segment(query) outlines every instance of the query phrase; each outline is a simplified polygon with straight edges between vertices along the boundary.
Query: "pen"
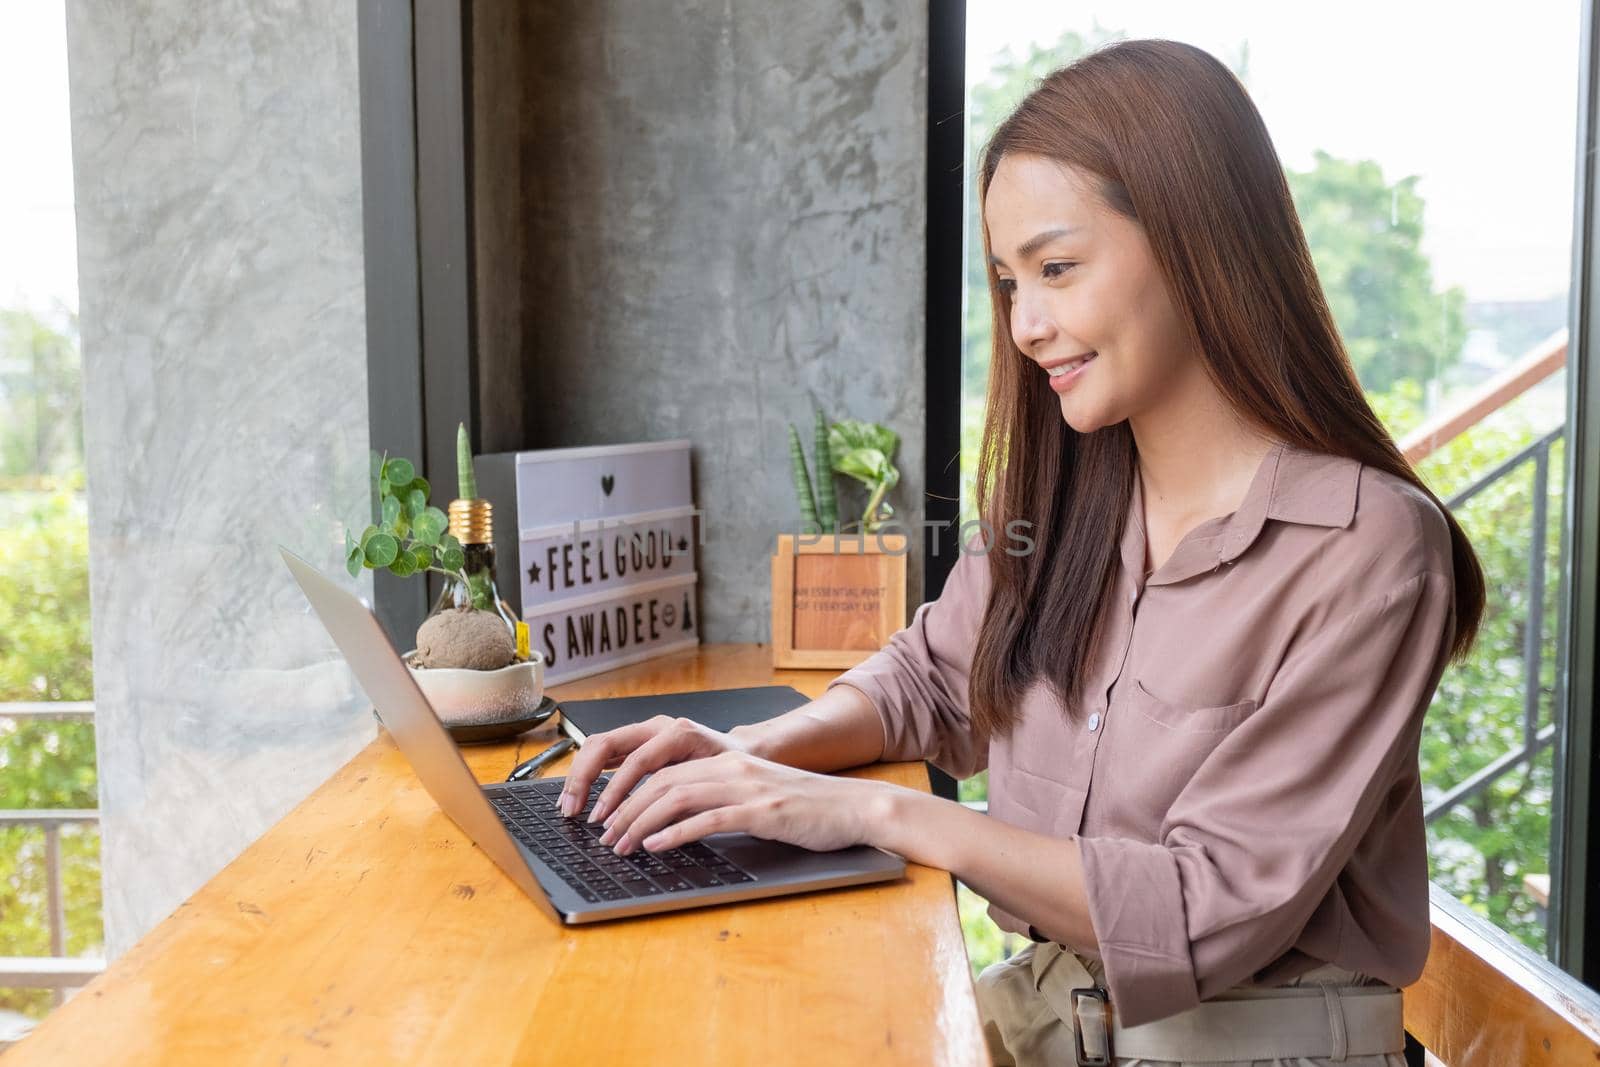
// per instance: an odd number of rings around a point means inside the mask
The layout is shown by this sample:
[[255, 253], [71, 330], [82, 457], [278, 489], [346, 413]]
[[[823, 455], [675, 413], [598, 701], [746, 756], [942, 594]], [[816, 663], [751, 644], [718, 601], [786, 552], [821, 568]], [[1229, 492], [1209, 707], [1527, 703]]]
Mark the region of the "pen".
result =
[[578, 745], [571, 737], [565, 737], [514, 768], [507, 777], [506, 781], [518, 781], [531, 776]]

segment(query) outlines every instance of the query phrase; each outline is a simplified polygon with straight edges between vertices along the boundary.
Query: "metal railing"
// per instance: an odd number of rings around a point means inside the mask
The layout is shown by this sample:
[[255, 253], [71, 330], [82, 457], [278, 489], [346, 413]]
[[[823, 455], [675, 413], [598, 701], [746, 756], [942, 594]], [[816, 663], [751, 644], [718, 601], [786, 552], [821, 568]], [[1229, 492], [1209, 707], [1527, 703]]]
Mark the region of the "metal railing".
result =
[[[63, 827], [74, 825], [99, 825], [99, 812], [91, 809], [0, 809], [0, 827], [37, 827], [44, 832], [47, 915], [50, 956], [35, 957], [0, 957], [0, 987], [52, 990], [55, 1003], [61, 1004], [67, 990], [81, 987], [106, 968], [104, 958], [68, 957], [65, 953], [67, 926], [61, 860], [61, 834]], [[94, 706], [92, 702], [0, 702], [0, 719], [94, 721]]]
[[1528, 570], [1527, 616], [1524, 627], [1522, 653], [1524, 672], [1521, 743], [1443, 793], [1424, 809], [1424, 824], [1431, 824], [1458, 804], [1471, 799], [1518, 766], [1531, 763], [1556, 737], [1555, 721], [1539, 726], [1546, 584], [1545, 561], [1548, 545], [1549, 460], [1552, 446], [1563, 437], [1564, 427], [1557, 427], [1518, 452], [1445, 501], [1452, 511], [1532, 462], [1532, 523], [1527, 560]]

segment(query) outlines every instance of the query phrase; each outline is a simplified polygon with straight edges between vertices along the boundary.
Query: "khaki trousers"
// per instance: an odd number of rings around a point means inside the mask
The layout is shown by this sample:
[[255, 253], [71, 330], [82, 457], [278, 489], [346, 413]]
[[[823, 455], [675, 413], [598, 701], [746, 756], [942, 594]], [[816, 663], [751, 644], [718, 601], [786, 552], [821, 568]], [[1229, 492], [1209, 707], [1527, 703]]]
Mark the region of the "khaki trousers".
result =
[[[995, 1067], [1032, 1067], [1076, 1064], [1075, 1039], [1070, 1019], [1063, 1020], [1036, 987], [1035, 976], [1050, 953], [1067, 955], [1046, 971], [1046, 981], [1062, 981], [1105, 986], [1103, 963], [1094, 957], [1077, 955], [1056, 943], [1030, 943], [1013, 956], [983, 969], [976, 982], [976, 993], [986, 1041]], [[1403, 1053], [1348, 1056], [1337, 1060], [1323, 1056], [1220, 1060], [1208, 1059], [1158, 1060], [1116, 1056], [1117, 1067], [1303, 1067], [1407, 1067]], [[1314, 985], [1319, 981], [1343, 985], [1382, 985], [1379, 980], [1327, 964], [1289, 982], [1285, 986]], [[1250, 986], [1239, 986], [1224, 996], [1248, 998]], [[1280, 1029], [1277, 1036], [1293, 1036]]]

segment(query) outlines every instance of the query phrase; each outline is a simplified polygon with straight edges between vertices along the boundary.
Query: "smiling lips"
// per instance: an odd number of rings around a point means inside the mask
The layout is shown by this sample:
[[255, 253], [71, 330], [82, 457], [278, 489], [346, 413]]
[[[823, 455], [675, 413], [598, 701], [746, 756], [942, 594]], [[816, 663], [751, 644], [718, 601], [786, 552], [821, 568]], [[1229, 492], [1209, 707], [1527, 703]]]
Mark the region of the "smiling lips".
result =
[[1092, 361], [1097, 356], [1097, 352], [1091, 352], [1082, 356], [1073, 358], [1056, 365], [1050, 366], [1046, 368], [1048, 374], [1054, 378], [1062, 377]]

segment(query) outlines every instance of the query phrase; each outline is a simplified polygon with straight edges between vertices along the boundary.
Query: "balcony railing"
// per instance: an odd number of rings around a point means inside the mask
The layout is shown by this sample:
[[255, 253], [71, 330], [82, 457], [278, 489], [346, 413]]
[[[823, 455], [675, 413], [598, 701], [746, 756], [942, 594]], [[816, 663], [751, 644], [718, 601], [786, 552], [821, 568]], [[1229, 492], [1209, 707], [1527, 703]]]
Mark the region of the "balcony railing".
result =
[[[1530, 764], [1556, 737], [1556, 722], [1538, 725], [1541, 698], [1540, 673], [1544, 632], [1545, 560], [1548, 542], [1547, 506], [1549, 491], [1549, 460], [1551, 448], [1563, 435], [1564, 428], [1558, 426], [1446, 501], [1452, 511], [1529, 463], [1533, 464], [1531, 528], [1528, 555], [1528, 615], [1523, 633], [1522, 652], [1524, 675], [1521, 743], [1454, 786], [1425, 807], [1424, 822], [1430, 824], [1458, 804], [1473, 798], [1519, 765]], [[1557, 669], [1557, 687], [1561, 685], [1561, 670]]]
[[[0, 957], [0, 988], [51, 989], [58, 1005], [67, 991], [84, 985], [106, 968], [104, 958], [67, 957], [65, 951], [67, 928], [61, 864], [61, 830], [68, 825], [99, 824], [98, 812], [91, 809], [0, 809], [0, 828], [21, 826], [41, 828], [44, 833], [47, 913], [50, 955], [41, 957]], [[0, 719], [42, 719], [93, 721], [93, 702], [46, 702], [42, 703], [0, 703]]]
[[[1539, 727], [1541, 657], [1544, 634], [1545, 561], [1548, 544], [1549, 460], [1552, 447], [1563, 435], [1564, 427], [1556, 427], [1445, 501], [1453, 512], [1485, 490], [1532, 463], [1532, 526], [1528, 552], [1528, 617], [1525, 621], [1522, 655], [1524, 668], [1522, 739], [1518, 745], [1452, 787], [1425, 807], [1424, 823], [1432, 823], [1454, 807], [1489, 788], [1495, 781], [1523, 764], [1530, 764], [1558, 735], [1555, 721]], [[1420, 427], [1401, 442], [1401, 449], [1414, 464], [1566, 367], [1568, 351], [1567, 331], [1561, 328], [1507, 369], [1489, 380], [1460, 402]], [[1562, 664], [1556, 665], [1557, 707], [1563, 681]], [[1562, 637], [1558, 617], [1557, 645]]]

